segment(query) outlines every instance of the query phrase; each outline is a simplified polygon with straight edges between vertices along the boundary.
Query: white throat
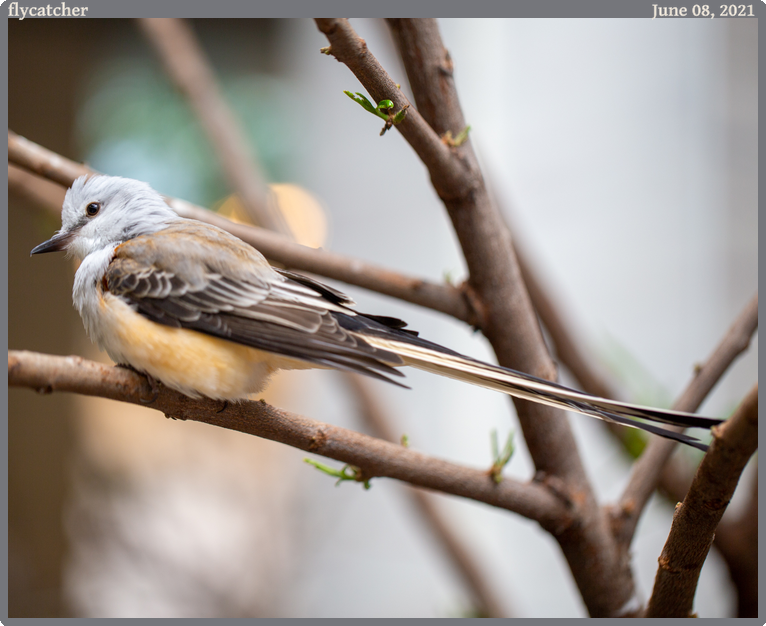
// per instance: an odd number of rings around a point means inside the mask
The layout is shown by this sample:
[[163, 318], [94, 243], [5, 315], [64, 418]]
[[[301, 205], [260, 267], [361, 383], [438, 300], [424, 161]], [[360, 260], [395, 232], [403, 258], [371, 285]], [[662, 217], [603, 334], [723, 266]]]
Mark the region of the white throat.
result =
[[73, 290], [73, 302], [83, 320], [87, 334], [91, 340], [100, 345], [102, 344], [98, 331], [97, 317], [99, 313], [100, 284], [108, 266], [113, 257], [114, 251], [118, 244], [115, 243], [87, 255], [83, 260], [75, 275]]

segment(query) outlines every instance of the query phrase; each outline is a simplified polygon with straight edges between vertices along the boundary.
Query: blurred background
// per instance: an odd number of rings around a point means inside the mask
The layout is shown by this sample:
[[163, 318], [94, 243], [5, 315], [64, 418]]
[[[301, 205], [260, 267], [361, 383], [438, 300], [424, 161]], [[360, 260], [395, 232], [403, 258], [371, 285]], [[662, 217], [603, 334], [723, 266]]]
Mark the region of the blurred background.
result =
[[[523, 250], [592, 361], [625, 398], [667, 407], [757, 290], [757, 28], [755, 20], [472, 20], [440, 20], [443, 40], [454, 62], [456, 86], [487, 181]], [[340, 485], [303, 462], [304, 452], [202, 424], [168, 421], [155, 411], [69, 395], [41, 396], [23, 388], [9, 391], [9, 616], [242, 617], [461, 616], [476, 610], [461, 577], [400, 483], [380, 479], [367, 492], [353, 482]], [[379, 138], [381, 123], [347, 98], [342, 90], [363, 91], [347, 68], [318, 51], [328, 43], [310, 20], [214, 20], [190, 22], [269, 182], [285, 184], [299, 198], [296, 221], [307, 225], [302, 240], [418, 277], [458, 282], [466, 276], [459, 248], [423, 165], [395, 130]], [[155, 51], [132, 20], [9, 20], [9, 129], [105, 173], [146, 180], [161, 192], [212, 208], [226, 204], [232, 192], [194, 114], [166, 76]], [[585, 609], [556, 543], [531, 521], [473, 502], [438, 496], [435, 503], [482, 568], [506, 616], [585, 616]], [[29, 259], [29, 250], [61, 226], [57, 217], [13, 192], [9, 197], [9, 348], [107, 359], [90, 344], [70, 300], [74, 264], [57, 254]], [[496, 428], [502, 440], [517, 425], [511, 404], [500, 395], [411, 370], [408, 391], [376, 383], [373, 391], [413, 448], [476, 467], [490, 466], [490, 432]], [[334, 372], [297, 372], [278, 377], [265, 397], [275, 405], [354, 430], [367, 430], [345, 382]], [[440, 314], [338, 283], [364, 311], [404, 318], [425, 337], [475, 357], [494, 360], [485, 340], [463, 324]], [[619, 497], [632, 461], [603, 426], [587, 417], [570, 418], [591, 477], [603, 502]], [[639, 594], [647, 599], [671, 519], [672, 503], [655, 497], [642, 519], [632, 550]], [[757, 379], [757, 340], [715, 389], [700, 411], [710, 416], [727, 416]], [[703, 570], [695, 608], [701, 617], [733, 616], [736, 598], [726, 569], [714, 551]], [[384, 22], [354, 19], [353, 26], [409, 97], [407, 81]], [[506, 474], [527, 480], [534, 471], [520, 437]], [[750, 492], [751, 470], [737, 492]]]

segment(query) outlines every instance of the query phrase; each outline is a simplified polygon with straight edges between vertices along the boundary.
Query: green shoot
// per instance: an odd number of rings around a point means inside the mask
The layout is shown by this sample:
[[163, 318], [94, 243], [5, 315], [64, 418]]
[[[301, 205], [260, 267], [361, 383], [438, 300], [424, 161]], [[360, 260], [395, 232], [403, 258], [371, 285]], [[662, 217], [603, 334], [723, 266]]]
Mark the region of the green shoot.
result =
[[380, 134], [382, 135], [394, 125], [398, 124], [404, 120], [406, 116], [406, 111], [409, 105], [406, 105], [394, 115], [390, 112], [394, 107], [394, 103], [388, 99], [381, 100], [375, 107], [361, 92], [354, 93], [344, 90], [344, 93], [368, 112], [384, 120], [386, 123]]
[[368, 478], [365, 480], [361, 478], [361, 470], [357, 467], [346, 464], [339, 470], [335, 469], [320, 462], [309, 458], [304, 458], [304, 462], [308, 463], [320, 471], [330, 476], [337, 478], [336, 487], [342, 482], [347, 481], [362, 482], [365, 489], [370, 489], [371, 486]]
[[513, 442], [514, 432], [510, 431], [502, 451], [499, 450], [498, 443], [498, 438], [497, 431], [493, 429], [491, 433], [491, 442], [493, 463], [489, 471], [490, 475], [496, 483], [502, 482], [502, 471], [509, 462], [515, 450]]

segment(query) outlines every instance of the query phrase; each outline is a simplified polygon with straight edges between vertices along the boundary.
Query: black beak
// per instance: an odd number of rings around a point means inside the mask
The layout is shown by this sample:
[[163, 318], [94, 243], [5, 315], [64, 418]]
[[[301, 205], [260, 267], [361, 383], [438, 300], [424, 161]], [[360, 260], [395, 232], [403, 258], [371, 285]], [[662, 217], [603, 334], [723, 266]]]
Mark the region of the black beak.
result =
[[72, 239], [75, 234], [72, 232], [60, 232], [47, 241], [40, 244], [33, 249], [30, 254], [31, 255], [50, 252], [61, 251], [65, 250], [65, 249]]

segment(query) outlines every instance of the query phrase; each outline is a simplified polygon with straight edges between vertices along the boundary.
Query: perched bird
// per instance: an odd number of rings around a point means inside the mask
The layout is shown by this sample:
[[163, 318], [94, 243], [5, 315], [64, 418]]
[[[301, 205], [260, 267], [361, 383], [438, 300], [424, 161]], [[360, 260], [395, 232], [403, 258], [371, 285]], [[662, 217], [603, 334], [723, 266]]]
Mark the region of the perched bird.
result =
[[66, 194], [62, 212], [62, 228], [54, 237], [32, 249], [31, 254], [65, 250], [82, 261], [74, 279], [73, 300], [90, 338], [117, 363], [128, 365], [189, 396], [235, 401], [262, 390], [271, 374], [281, 369], [330, 368], [356, 372], [398, 384], [393, 378], [404, 376], [396, 367], [408, 365], [536, 402], [639, 428], [705, 450], [707, 446], [690, 436], [660, 427], [656, 424], [709, 428], [723, 421], [682, 412], [652, 408], [601, 398], [523, 373], [473, 359], [419, 337], [399, 319], [356, 312], [351, 299], [335, 289], [296, 273], [272, 267], [256, 249], [215, 226], [179, 217], [147, 183], [118, 177], [78, 177]]

